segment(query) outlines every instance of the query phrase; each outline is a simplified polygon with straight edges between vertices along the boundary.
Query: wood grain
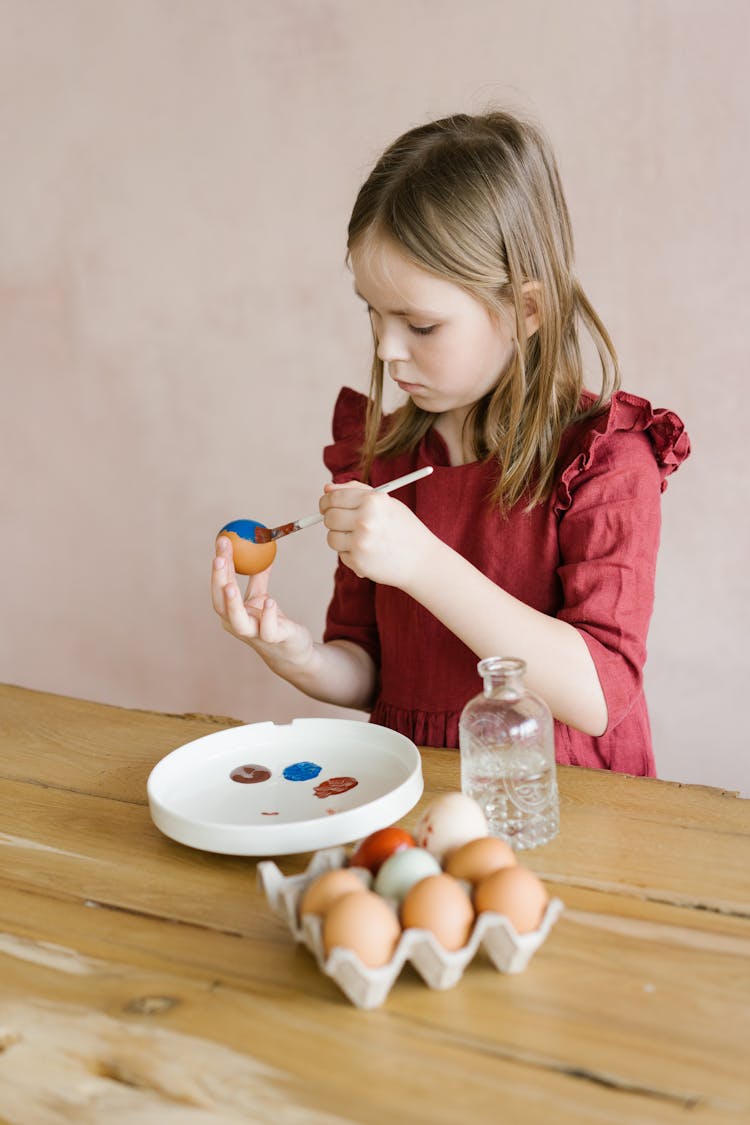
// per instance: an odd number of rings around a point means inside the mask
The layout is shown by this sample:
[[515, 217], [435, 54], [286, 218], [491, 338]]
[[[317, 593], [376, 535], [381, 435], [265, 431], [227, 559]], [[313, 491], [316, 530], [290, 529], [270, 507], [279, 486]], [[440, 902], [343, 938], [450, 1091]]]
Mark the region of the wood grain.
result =
[[[455, 989], [432, 993], [407, 967], [381, 1010], [355, 1010], [269, 910], [255, 883], [255, 860], [200, 852], [177, 845], [157, 832], [148, 815], [145, 787], [150, 768], [170, 750], [233, 720], [153, 715], [3, 686], [0, 699], [0, 1117], [12, 1123], [265, 1121], [436, 1122], [475, 1121], [572, 1122], [738, 1122], [750, 1119], [746, 1045], [750, 1042], [750, 803], [720, 791], [574, 769], [561, 769], [562, 829], [557, 841], [524, 857], [566, 903], [566, 911], [525, 973], [500, 975], [479, 955]], [[459, 788], [456, 753], [424, 749], [425, 797], [402, 823], [409, 827], [435, 793]], [[280, 860], [289, 873], [303, 869], [308, 855]]]

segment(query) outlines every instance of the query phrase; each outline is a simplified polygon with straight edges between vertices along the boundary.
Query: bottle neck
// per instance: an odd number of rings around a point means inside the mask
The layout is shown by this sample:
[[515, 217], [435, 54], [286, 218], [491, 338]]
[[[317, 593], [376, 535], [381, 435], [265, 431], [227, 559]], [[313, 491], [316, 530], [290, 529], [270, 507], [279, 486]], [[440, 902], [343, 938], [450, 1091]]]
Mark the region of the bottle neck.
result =
[[525, 661], [516, 658], [502, 657], [492, 657], [481, 661], [478, 665], [478, 671], [484, 682], [484, 697], [512, 700], [518, 700], [524, 693], [523, 681], [526, 669]]

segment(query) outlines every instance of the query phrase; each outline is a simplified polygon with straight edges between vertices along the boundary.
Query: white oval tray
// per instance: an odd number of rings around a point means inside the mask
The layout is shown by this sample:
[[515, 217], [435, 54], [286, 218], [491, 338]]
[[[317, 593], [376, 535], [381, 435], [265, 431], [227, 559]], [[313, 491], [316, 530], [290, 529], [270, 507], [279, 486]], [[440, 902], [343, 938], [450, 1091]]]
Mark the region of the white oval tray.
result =
[[[295, 854], [352, 842], [400, 819], [419, 801], [423, 791], [421, 760], [417, 746], [402, 734], [366, 721], [309, 718], [295, 720], [290, 724], [259, 723], [222, 730], [185, 744], [162, 759], [150, 773], [147, 789], [150, 811], [154, 823], [166, 836], [188, 846], [223, 854], [258, 856]], [[245, 765], [262, 766], [271, 775], [260, 783], [245, 784], [232, 780], [231, 772]], [[306, 780], [290, 780], [283, 772], [300, 763], [311, 763], [320, 769]], [[357, 784], [343, 792], [327, 792], [325, 783], [334, 778], [351, 778]]]

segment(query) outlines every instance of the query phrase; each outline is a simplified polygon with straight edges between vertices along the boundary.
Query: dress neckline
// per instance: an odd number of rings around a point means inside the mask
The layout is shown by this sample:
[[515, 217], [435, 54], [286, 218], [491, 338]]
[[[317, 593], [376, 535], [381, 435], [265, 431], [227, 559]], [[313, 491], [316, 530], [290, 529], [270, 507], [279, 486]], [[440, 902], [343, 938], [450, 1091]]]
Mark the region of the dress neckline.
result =
[[459, 470], [486, 464], [482, 461], [476, 460], [455, 465], [451, 463], [450, 454], [446, 441], [438, 431], [431, 427], [423, 437], [420, 444], [422, 453], [426, 460], [436, 468], [443, 469]]

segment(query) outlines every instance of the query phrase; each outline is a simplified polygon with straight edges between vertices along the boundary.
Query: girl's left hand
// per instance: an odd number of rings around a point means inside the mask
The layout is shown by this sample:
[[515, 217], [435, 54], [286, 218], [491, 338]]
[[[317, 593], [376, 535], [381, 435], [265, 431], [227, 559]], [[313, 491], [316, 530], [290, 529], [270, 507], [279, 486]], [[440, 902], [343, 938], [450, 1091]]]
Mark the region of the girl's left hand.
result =
[[353, 481], [342, 484], [326, 484], [319, 506], [328, 530], [327, 543], [357, 576], [406, 590], [416, 577], [430, 532], [408, 507], [390, 495], [376, 492], [369, 485]]

